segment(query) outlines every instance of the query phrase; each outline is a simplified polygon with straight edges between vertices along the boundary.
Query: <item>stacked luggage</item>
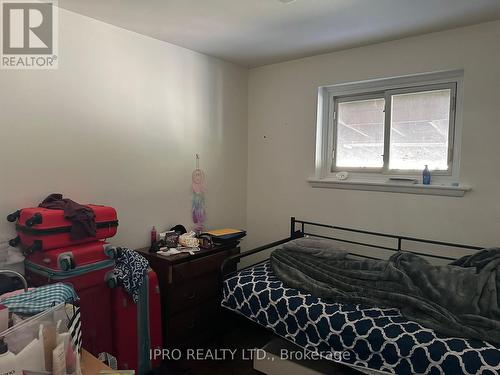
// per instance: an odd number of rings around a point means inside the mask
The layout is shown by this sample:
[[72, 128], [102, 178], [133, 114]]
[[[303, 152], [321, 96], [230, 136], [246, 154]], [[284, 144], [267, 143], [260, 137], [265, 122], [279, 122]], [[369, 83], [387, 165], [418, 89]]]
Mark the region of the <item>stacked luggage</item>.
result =
[[76, 238], [72, 237], [71, 233], [74, 223], [67, 219], [63, 210], [50, 209], [38, 207], [19, 210], [7, 217], [8, 221], [12, 222], [16, 221], [16, 228], [18, 236], [9, 242], [15, 247], [21, 244], [25, 252], [29, 254], [38, 251], [44, 251], [97, 241], [113, 237], [117, 232], [118, 223], [116, 210], [112, 207], [92, 205], [86, 205], [86, 207], [93, 211], [96, 229], [94, 237]]
[[[148, 301], [146, 309], [136, 305], [114, 275], [115, 261], [119, 255], [118, 249], [108, 244], [105, 240], [116, 235], [118, 223], [116, 210], [112, 207], [92, 205], [86, 205], [95, 215], [95, 235], [75, 238], [72, 233], [74, 222], [68, 220], [64, 210], [38, 207], [22, 209], [8, 216], [8, 220], [16, 223], [17, 237], [9, 242], [11, 246], [21, 246], [26, 256], [25, 266], [27, 279], [34, 287], [62, 281], [71, 284], [79, 297], [82, 325], [83, 348], [97, 356], [102, 353], [109, 353], [117, 359], [118, 369], [135, 369], [137, 374], [145, 373], [151, 366], [149, 355], [149, 348], [160, 348], [162, 343], [161, 333], [160, 298], [157, 278], [153, 271], [148, 272], [145, 301]], [[146, 351], [138, 345], [139, 339], [132, 341], [134, 337], [144, 339], [150, 344]], [[137, 311], [148, 313], [146, 319]], [[135, 326], [132, 321], [140, 322]]]

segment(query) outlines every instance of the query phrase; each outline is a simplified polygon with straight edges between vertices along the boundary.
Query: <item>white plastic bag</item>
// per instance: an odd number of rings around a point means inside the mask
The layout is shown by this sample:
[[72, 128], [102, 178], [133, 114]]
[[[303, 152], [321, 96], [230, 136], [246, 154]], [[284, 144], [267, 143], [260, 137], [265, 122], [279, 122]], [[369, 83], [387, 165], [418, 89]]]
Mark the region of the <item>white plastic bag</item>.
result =
[[12, 247], [9, 245], [8, 241], [0, 241], [0, 269], [5, 269], [15, 271], [24, 274], [24, 257], [20, 249]]
[[9, 245], [7, 241], [0, 241], [0, 265], [6, 262], [8, 255]]

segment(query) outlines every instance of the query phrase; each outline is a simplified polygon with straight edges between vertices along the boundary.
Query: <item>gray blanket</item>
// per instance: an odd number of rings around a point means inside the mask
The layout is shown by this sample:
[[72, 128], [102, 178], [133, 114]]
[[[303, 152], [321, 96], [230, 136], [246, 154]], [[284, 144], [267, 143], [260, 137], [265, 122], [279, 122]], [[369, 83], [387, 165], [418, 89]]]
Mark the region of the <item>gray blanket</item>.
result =
[[357, 259], [335, 249], [331, 242], [305, 239], [299, 239], [286, 244], [271, 254], [271, 264], [275, 273], [287, 286], [304, 291], [327, 301], [365, 305], [366, 306], [399, 308], [404, 316], [438, 332], [449, 336], [481, 339], [500, 344], [500, 249], [496, 248], [482, 250], [471, 256], [464, 257], [448, 265], [440, 266], [433, 265], [418, 255], [402, 252], [396, 253], [388, 260]]

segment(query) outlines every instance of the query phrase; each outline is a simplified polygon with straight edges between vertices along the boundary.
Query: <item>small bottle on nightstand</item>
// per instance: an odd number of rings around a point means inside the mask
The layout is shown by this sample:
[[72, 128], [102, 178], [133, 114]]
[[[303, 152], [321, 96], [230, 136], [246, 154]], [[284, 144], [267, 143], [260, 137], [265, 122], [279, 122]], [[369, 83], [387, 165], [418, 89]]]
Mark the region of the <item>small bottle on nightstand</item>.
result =
[[150, 234], [151, 242], [151, 246], [154, 246], [156, 244], [157, 240], [157, 232], [155, 226], [153, 226], [153, 227]]

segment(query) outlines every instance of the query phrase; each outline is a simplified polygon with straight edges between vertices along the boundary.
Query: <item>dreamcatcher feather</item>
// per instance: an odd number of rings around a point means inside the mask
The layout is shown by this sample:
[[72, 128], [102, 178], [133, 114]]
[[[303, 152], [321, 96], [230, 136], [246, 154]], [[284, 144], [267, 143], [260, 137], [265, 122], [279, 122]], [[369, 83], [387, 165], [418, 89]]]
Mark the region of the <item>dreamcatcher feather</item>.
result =
[[196, 168], [193, 172], [192, 177], [192, 188], [193, 192], [192, 209], [192, 219], [195, 226], [195, 231], [202, 232], [204, 228], [204, 223], [206, 219], [205, 202], [205, 176], [204, 172], [200, 169], [199, 164], [199, 156], [197, 153], [196, 158]]

